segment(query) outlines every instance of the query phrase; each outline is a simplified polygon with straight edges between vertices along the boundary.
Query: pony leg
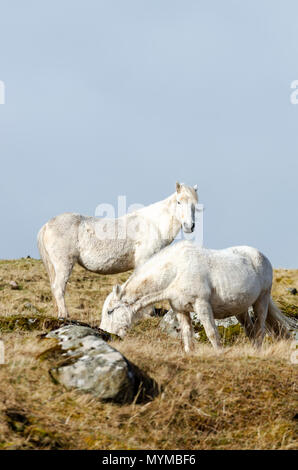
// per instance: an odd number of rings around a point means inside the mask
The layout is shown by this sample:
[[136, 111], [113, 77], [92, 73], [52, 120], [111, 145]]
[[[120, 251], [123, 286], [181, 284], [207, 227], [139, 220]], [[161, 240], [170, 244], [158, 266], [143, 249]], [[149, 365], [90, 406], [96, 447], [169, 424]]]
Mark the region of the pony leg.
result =
[[252, 339], [253, 337], [253, 328], [254, 326], [250, 316], [248, 312], [244, 312], [244, 313], [236, 315], [236, 317], [237, 319], [244, 329], [245, 333], [249, 339]]
[[189, 313], [181, 313], [176, 312], [176, 314], [181, 330], [181, 334], [185, 352], [188, 353], [193, 349], [193, 331], [191, 319]]
[[256, 301], [253, 306], [254, 311], [256, 318], [255, 322], [253, 326], [253, 334], [254, 342], [258, 348], [261, 346], [265, 335], [265, 327], [269, 304], [270, 298], [270, 292], [265, 291], [267, 292], [263, 292]]
[[60, 233], [63, 227], [63, 231], [67, 230], [63, 226], [59, 232], [55, 227], [51, 221], [42, 227], [38, 234], [38, 245], [41, 257], [49, 276], [51, 288], [54, 299], [58, 312], [58, 318], [63, 317], [68, 317], [68, 314], [64, 298], [66, 286], [74, 265], [77, 260], [77, 254], [71, 247], [68, 241], [64, 239], [64, 233]]
[[58, 312], [58, 318], [68, 318], [69, 316], [66, 305], [65, 300], [65, 292], [67, 283], [73, 268], [73, 263], [69, 263], [69, 261], [65, 262], [61, 261], [55, 265], [53, 262], [55, 269], [55, 278], [51, 285], [52, 292], [57, 306]]
[[217, 327], [215, 323], [213, 312], [211, 307], [209, 303], [196, 300], [195, 304], [194, 309], [198, 316], [205, 330], [207, 336], [212, 345], [216, 349], [221, 349], [221, 341], [219, 333]]

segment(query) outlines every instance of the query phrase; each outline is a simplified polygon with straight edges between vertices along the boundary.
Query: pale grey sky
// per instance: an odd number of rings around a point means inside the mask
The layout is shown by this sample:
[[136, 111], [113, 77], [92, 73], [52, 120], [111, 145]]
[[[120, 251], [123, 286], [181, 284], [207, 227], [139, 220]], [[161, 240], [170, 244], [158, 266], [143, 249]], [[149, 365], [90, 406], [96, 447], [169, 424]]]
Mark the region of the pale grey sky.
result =
[[70, 0], [43, 2], [35, 0], [1, 2], [0, 17], [0, 79], [6, 83], [6, 105], [0, 105], [0, 191], [1, 229], [0, 258], [15, 258], [29, 255], [37, 257], [36, 235], [41, 225], [54, 215], [67, 211], [94, 215], [95, 208], [100, 202], [116, 203], [118, 195], [127, 195], [128, 203], [148, 204], [166, 197], [174, 191], [176, 180], [198, 185], [200, 201], [205, 204], [205, 246], [213, 248], [249, 244], [262, 250], [276, 267], [298, 267], [297, 231], [298, 125], [298, 105], [290, 104], [291, 82], [298, 79], [298, 3], [294, 0], [179, 0]]

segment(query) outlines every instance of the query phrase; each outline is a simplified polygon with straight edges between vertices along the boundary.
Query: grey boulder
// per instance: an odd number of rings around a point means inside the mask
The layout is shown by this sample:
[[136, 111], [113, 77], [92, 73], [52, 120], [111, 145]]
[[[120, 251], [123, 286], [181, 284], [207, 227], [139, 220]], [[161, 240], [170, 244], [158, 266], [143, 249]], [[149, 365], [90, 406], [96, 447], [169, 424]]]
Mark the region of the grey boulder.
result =
[[50, 374], [54, 381], [63, 384], [68, 390], [72, 388], [91, 393], [102, 400], [111, 400], [117, 402], [130, 402], [137, 396], [140, 402], [152, 398], [158, 393], [158, 387], [155, 381], [149, 377], [128, 360], [118, 351], [103, 340], [100, 336], [97, 331], [87, 327], [72, 325], [67, 325], [47, 334], [46, 338], [53, 338], [57, 340], [61, 353], [58, 363], [50, 369]]

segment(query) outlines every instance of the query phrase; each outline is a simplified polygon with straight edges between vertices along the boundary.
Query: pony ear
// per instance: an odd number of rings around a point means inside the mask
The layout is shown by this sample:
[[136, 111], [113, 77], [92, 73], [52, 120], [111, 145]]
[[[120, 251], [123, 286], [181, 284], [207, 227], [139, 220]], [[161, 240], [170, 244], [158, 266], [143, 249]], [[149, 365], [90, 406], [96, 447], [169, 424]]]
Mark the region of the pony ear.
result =
[[179, 182], [176, 182], [176, 192], [179, 193], [181, 189], [181, 186]]
[[196, 184], [195, 183], [194, 187], [193, 187], [196, 192], [197, 192], [198, 188], [198, 185]]
[[114, 285], [113, 290], [113, 292], [116, 297], [116, 298], [120, 299], [121, 290], [121, 286], [119, 284], [115, 284], [117, 285]]

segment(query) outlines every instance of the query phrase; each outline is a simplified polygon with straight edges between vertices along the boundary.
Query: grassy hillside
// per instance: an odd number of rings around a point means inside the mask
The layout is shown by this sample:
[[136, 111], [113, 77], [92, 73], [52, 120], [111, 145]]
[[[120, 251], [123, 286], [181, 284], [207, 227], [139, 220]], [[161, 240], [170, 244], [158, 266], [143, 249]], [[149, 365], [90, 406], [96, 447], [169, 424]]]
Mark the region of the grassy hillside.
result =
[[[6, 364], [0, 366], [0, 449], [70, 449], [293, 449], [297, 447], [297, 366], [290, 362], [292, 342], [273, 342], [269, 338], [261, 351], [256, 351], [241, 333], [233, 339], [233, 344], [226, 345], [223, 355], [216, 354], [209, 344], [198, 342], [194, 353], [188, 357], [183, 354], [180, 341], [168, 337], [158, 329], [158, 317], [143, 321], [134, 327], [123, 341], [110, 343], [156, 380], [163, 388], [162, 393], [150, 403], [142, 404], [118, 405], [100, 402], [90, 395], [68, 390], [52, 382], [48, 373], [49, 363], [35, 358], [46, 346], [38, 335], [54, 326], [55, 315], [48, 279], [41, 262], [32, 258], [13, 261], [0, 261], [0, 337], [5, 343]], [[102, 304], [114, 283], [126, 281], [128, 274], [100, 276], [76, 267], [69, 282], [66, 299], [72, 318], [94, 325], [99, 325]], [[298, 270], [275, 270], [273, 296], [284, 311], [291, 315], [298, 315], [298, 295], [292, 295], [287, 288], [298, 287]]]

